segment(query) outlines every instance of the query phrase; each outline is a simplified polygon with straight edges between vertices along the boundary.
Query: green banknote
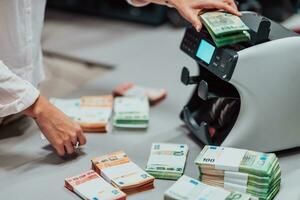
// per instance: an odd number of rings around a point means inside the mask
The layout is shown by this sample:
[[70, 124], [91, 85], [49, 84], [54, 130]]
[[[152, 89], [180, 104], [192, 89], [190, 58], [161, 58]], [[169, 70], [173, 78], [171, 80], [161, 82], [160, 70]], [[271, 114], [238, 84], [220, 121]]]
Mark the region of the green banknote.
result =
[[271, 168], [272, 168], [271, 172], [271, 176], [260, 176], [247, 173], [243, 172], [227, 171], [222, 171], [211, 169], [201, 169], [201, 166], [199, 169], [200, 173], [200, 177], [203, 176], [214, 176], [217, 178], [224, 180], [224, 178], [231, 179], [237, 179], [241, 180], [243, 179], [247, 181], [248, 182], [259, 185], [269, 185], [274, 178], [279, 177], [281, 176], [281, 172], [278, 160], [277, 158], [274, 162], [274, 163]]
[[277, 188], [280, 188], [280, 178], [274, 180], [267, 188], [257, 187], [251, 185], [243, 186], [233, 183], [227, 182], [223, 182], [211, 180], [203, 180], [202, 182], [207, 184], [209, 185], [221, 187], [225, 188], [225, 189], [237, 191], [250, 194], [251, 195], [257, 197], [262, 200], [267, 199], [270, 193], [273, 193], [274, 190], [277, 190]]
[[115, 99], [114, 108], [114, 122], [113, 122], [115, 127], [128, 128], [147, 128], [149, 123], [149, 102], [147, 98], [148, 97], [142, 96], [140, 97], [118, 97]]
[[201, 169], [212, 169], [224, 171], [233, 171], [246, 173], [259, 176], [271, 176], [272, 168], [277, 159], [275, 154], [271, 153], [269, 154], [240, 149], [222, 147], [210, 146], [206, 145], [202, 151], [196, 159], [195, 162]]
[[215, 11], [211, 12], [207, 12], [200, 15], [200, 18], [203, 23], [208, 31], [217, 47], [219, 47], [238, 43], [242, 42], [246, 42], [250, 40], [250, 35], [248, 31], [249, 29], [239, 17], [231, 14], [219, 11]]
[[250, 200], [250, 195], [238, 192], [231, 191], [231, 192], [221, 188], [207, 185], [199, 181], [184, 175], [180, 178], [179, 178], [177, 182], [176, 182], [165, 192], [164, 197], [165, 200], [198, 200], [202, 199], [209, 200]]
[[280, 170], [274, 171], [274, 174], [270, 177], [266, 178], [268, 177], [263, 178], [265, 179], [264, 182], [258, 181], [258, 177], [254, 179], [253, 180], [253, 175], [248, 175], [247, 179], [233, 178], [226, 176], [217, 176], [213, 175], [201, 174], [200, 175], [199, 179], [204, 182], [209, 181], [218, 184], [223, 187], [225, 182], [227, 183], [238, 184], [245, 187], [252, 187], [264, 189], [268, 190], [272, 184], [281, 180], [281, 174]]
[[248, 193], [249, 194], [261, 200], [268, 200], [273, 199], [280, 189], [281, 177], [281, 172], [278, 159], [275, 154], [258, 152], [248, 150], [213, 146], [205, 146], [196, 159], [195, 163], [198, 165], [200, 173], [200, 180], [207, 184], [215, 186], [224, 187], [225, 189]]
[[238, 43], [242, 42], [246, 42], [250, 40], [250, 34], [246, 31], [245, 31], [238, 33], [224, 36], [216, 37], [213, 33], [212, 35], [210, 30], [208, 30], [214, 42], [217, 47], [221, 47], [224, 46]]
[[188, 146], [184, 144], [159, 143], [153, 143], [152, 146], [149, 159], [146, 167], [146, 171], [150, 174], [156, 178], [163, 179], [167, 179], [176, 180], [181, 177], [184, 171], [187, 156], [188, 152]]
[[245, 25], [243, 21], [237, 16], [225, 12], [217, 11], [212, 11], [214, 12], [209, 12], [203, 13], [200, 17], [201, 20], [207, 28], [209, 28], [215, 36], [222, 36], [235, 33], [238, 33], [249, 30], [249, 27]]

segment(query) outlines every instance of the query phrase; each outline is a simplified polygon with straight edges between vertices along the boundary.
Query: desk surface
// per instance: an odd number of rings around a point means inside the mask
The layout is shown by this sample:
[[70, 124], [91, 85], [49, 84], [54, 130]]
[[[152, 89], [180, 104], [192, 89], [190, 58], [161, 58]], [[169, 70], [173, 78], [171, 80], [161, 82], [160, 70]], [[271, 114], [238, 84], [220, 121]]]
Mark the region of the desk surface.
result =
[[[0, 199], [26, 199], [30, 200], [39, 199], [47, 200], [60, 199], [67, 200], [80, 199], [63, 187], [65, 178], [88, 170], [91, 166], [90, 159], [94, 157], [118, 150], [123, 149], [133, 161], [143, 168], [146, 164], [152, 142], [168, 142], [188, 144], [190, 151], [187, 162], [185, 174], [195, 178], [199, 176], [194, 160], [202, 148], [197, 141], [184, 127], [178, 116], [181, 109], [188, 99], [193, 88], [182, 85], [179, 80], [182, 65], [188, 66], [192, 71], [196, 72], [196, 64], [179, 50], [179, 44], [184, 30], [175, 31], [167, 27], [163, 27], [152, 31], [134, 35], [126, 40], [120, 41], [118, 45], [109, 48], [114, 51], [115, 55], [110, 55], [117, 68], [103, 76], [91, 81], [86, 85], [67, 97], [77, 97], [84, 95], [107, 94], [117, 85], [126, 81], [130, 81], [145, 85], [165, 88], [169, 91], [167, 99], [159, 105], [151, 109], [150, 127], [145, 131], [135, 131], [113, 130], [106, 134], [86, 134], [88, 141], [87, 145], [83, 148], [80, 156], [72, 160], [65, 161], [56, 156], [47, 146], [47, 142], [41, 140], [38, 128], [30, 119], [23, 119], [0, 130]], [[280, 154], [280, 163], [282, 170], [282, 189], [275, 199], [300, 199], [300, 192], [298, 182], [300, 175], [300, 160], [299, 151]], [[155, 180], [155, 189], [129, 196], [128, 199], [141, 199], [145, 200], [162, 199], [164, 191], [174, 183], [173, 181]]]

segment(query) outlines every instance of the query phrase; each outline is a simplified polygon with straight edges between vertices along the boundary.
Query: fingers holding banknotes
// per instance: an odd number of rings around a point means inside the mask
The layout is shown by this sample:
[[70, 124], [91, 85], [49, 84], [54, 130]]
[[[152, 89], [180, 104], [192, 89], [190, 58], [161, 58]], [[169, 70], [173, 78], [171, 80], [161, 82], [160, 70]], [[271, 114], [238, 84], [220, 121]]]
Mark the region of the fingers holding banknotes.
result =
[[170, 2], [186, 20], [187, 20], [195, 27], [197, 31], [200, 31], [202, 27], [202, 24], [198, 16], [199, 13], [204, 10], [209, 9], [214, 9], [223, 10], [230, 13], [235, 15], [240, 16], [241, 14], [238, 10], [234, 0], [170, 0]]
[[79, 125], [73, 121], [49, 102], [44, 97], [40, 96], [34, 104], [26, 110], [23, 113], [35, 119], [36, 122], [45, 136], [57, 152], [58, 156], [63, 156], [67, 154], [73, 154], [75, 150], [74, 146], [78, 143], [83, 146], [86, 142], [86, 139]]

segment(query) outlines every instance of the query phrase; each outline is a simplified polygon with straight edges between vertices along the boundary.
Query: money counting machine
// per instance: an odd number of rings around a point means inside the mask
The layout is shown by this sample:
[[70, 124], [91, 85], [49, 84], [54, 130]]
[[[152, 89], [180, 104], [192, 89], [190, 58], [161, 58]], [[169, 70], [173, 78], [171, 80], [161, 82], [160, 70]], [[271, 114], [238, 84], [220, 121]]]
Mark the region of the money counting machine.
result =
[[190, 99], [179, 115], [190, 131], [204, 144], [220, 145], [269, 152], [282, 150], [300, 146], [300, 39], [299, 35], [264, 17], [252, 12], [244, 12], [241, 19], [250, 29], [251, 41], [217, 48], [205, 28], [198, 32], [192, 27], [187, 28], [181, 44], [181, 49], [199, 64], [199, 76], [191, 76], [188, 68], [184, 67], [181, 76], [181, 81], [186, 85], [197, 85]]

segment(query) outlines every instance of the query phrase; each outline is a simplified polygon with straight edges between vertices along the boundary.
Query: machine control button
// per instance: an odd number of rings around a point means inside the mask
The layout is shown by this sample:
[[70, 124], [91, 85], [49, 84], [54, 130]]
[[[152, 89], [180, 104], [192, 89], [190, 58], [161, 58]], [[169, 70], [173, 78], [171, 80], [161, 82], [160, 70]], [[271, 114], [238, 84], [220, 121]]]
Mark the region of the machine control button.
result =
[[218, 67], [218, 65], [215, 61], [214, 63], [213, 61], [212, 66], [217, 67]]
[[225, 70], [225, 63], [221, 63], [220, 65], [220, 69], [223, 73]]

